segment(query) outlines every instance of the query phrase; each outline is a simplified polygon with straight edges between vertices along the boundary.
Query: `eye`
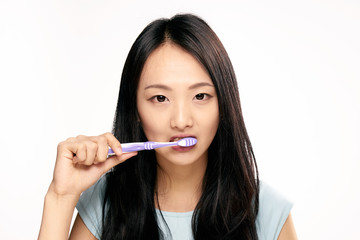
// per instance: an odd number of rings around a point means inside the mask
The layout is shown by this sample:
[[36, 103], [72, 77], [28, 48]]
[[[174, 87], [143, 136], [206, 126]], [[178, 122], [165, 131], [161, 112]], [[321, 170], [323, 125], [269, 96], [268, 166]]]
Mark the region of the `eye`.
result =
[[196, 95], [195, 98], [196, 100], [200, 100], [200, 101], [208, 98], [209, 96], [209, 95], [204, 93], [200, 93]]
[[154, 96], [152, 99], [153, 101], [158, 102], [164, 102], [168, 99], [164, 96], [162, 95], [156, 95], [158, 96]]

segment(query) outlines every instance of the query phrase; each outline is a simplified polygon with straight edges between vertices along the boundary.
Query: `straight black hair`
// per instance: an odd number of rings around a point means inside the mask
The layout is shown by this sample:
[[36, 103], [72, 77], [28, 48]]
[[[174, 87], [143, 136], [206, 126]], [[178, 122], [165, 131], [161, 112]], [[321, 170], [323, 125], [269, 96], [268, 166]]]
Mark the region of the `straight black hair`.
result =
[[[153, 21], [140, 34], [131, 48], [125, 63], [121, 79], [120, 89], [113, 128], [114, 135], [121, 142], [147, 141], [139, 122], [136, 104], [136, 94], [140, 76], [144, 65], [148, 57], [155, 49], [164, 44], [169, 43], [178, 45], [190, 54], [201, 63], [208, 73], [217, 91], [220, 119], [219, 125], [214, 139], [209, 148], [207, 169], [203, 181], [202, 194], [193, 214], [192, 223], [193, 239], [258, 239], [255, 222], [259, 206], [259, 185], [257, 165], [251, 144], [245, 126], [242, 114], [237, 82], [231, 62], [225, 49], [216, 35], [204, 20], [191, 14], [181, 14], [169, 19], [161, 19]], [[156, 192], [157, 161], [153, 151], [142, 151], [136, 156], [113, 168], [106, 176], [106, 186], [103, 209], [102, 239], [163, 239], [164, 235], [159, 227], [155, 206]]]

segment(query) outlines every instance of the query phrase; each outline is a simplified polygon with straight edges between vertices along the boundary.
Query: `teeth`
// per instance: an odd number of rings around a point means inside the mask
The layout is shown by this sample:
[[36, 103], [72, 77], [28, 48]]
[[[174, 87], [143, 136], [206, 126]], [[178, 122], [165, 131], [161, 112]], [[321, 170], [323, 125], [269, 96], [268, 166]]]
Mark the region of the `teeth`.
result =
[[175, 138], [171, 141], [176, 142], [186, 137], [178, 137], [176, 138]]
[[181, 140], [183, 138], [174, 138], [173, 141], [175, 142]]

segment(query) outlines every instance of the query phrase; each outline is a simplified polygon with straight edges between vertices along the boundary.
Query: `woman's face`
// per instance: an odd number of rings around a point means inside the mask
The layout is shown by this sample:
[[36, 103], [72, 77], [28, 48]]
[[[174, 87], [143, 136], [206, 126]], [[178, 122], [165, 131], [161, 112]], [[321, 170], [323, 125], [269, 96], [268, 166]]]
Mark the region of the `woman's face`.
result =
[[219, 120], [218, 100], [215, 88], [210, 77], [202, 66], [195, 58], [178, 46], [174, 44], [166, 43], [152, 52], [145, 63], [140, 79], [137, 91], [137, 107], [143, 129], [148, 140], [160, 142], [176, 141], [185, 137], [195, 137], [198, 141], [195, 146], [186, 148], [178, 147], [168, 147], [155, 149], [158, 162], [170, 163], [178, 165], [188, 165], [200, 161], [206, 161], [208, 148], [212, 141], [218, 128]]

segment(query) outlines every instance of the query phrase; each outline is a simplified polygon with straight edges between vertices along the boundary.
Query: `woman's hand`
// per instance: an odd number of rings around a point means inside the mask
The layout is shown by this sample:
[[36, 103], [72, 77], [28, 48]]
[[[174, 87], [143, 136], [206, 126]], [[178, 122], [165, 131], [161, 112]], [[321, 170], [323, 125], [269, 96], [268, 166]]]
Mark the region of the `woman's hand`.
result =
[[[43, 216], [38, 239], [68, 239], [69, 231], [72, 217], [75, 206], [80, 196], [80, 194], [94, 184], [103, 174], [116, 165], [137, 154], [137, 152], [127, 153], [122, 153], [121, 146], [118, 140], [110, 133], [106, 133], [97, 137], [79, 136], [75, 138], [70, 138], [63, 142], [59, 143], [57, 153], [57, 157], [52, 181], [45, 198]], [[109, 145], [112, 149], [117, 154], [107, 159], [108, 149]]]
[[[52, 182], [49, 189], [50, 192], [58, 196], [69, 196], [78, 197], [84, 191], [94, 184], [100, 177], [110, 169], [120, 163], [136, 155], [138, 152], [126, 153], [122, 153], [120, 142], [110, 133], [106, 133], [99, 136], [84, 136], [80, 135], [75, 138], [70, 138], [63, 142], [59, 143], [57, 151], [57, 157]], [[117, 154], [107, 159], [108, 149], [109, 145], [112, 149]]]

